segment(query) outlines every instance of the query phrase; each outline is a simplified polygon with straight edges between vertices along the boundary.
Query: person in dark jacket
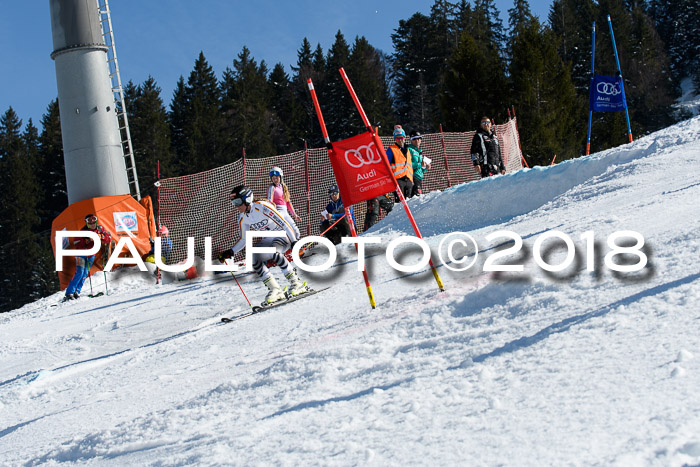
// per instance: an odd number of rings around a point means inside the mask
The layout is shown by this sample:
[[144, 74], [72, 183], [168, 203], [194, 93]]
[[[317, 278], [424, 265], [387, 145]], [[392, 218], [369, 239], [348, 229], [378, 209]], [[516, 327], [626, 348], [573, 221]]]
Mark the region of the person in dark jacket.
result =
[[[329, 227], [335, 223], [335, 225], [326, 232], [324, 236], [329, 239], [335, 245], [341, 243], [341, 237], [348, 237], [352, 236], [349, 224], [346, 217], [336, 223], [345, 213], [345, 209], [340, 194], [339, 189], [337, 185], [332, 185], [328, 190], [330, 201], [324, 210], [321, 214], [323, 219], [321, 225], [321, 232], [326, 231]], [[354, 223], [354, 214], [352, 208], [349, 209]]]
[[492, 128], [492, 121], [487, 117], [482, 117], [480, 125], [476, 132], [472, 141], [471, 150], [472, 161], [477, 172], [483, 178], [497, 174], [505, 174], [505, 165], [501, 153], [499, 144], [496, 136]]
[[[95, 259], [95, 254], [88, 256], [82, 256], [76, 257], [76, 270], [74, 275], [65, 291], [64, 301], [79, 298], [85, 280], [89, 275], [90, 269]], [[98, 224], [98, 217], [94, 214], [88, 214], [85, 218], [86, 225], [80, 230], [85, 231], [91, 231], [99, 235], [103, 248], [111, 244], [111, 235]], [[82, 249], [86, 250], [92, 248], [94, 243], [90, 238], [82, 237], [75, 242], [77, 249]]]
[[387, 215], [393, 208], [395, 203], [391, 192], [378, 197], [367, 200], [367, 210], [365, 218], [364, 229], [363, 231], [366, 231], [378, 222], [380, 212], [380, 208], [384, 210]]

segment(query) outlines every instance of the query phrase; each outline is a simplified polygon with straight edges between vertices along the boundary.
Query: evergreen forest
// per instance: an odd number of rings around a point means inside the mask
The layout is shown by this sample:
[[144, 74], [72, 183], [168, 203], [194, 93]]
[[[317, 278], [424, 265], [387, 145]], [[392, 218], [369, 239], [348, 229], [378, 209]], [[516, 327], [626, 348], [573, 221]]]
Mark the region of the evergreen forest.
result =
[[[155, 79], [124, 85], [127, 109], [142, 195], [153, 195], [158, 161], [161, 179], [203, 171], [235, 161], [243, 155], [253, 158], [294, 152], [304, 148], [324, 146], [307, 87], [307, 78], [312, 78], [332, 140], [339, 140], [364, 131], [337, 68], [344, 67], [372, 123], [386, 136], [397, 123], [422, 133], [475, 130], [483, 114], [502, 124], [509, 116], [509, 109], [516, 110], [523, 154], [529, 166], [548, 165], [556, 153], [557, 161], [584, 156], [588, 123], [588, 98], [591, 73], [591, 26], [596, 21], [596, 73], [614, 76], [617, 70], [607, 19], [611, 15], [625, 88], [633, 136], [642, 136], [688, 117], [675, 108], [682, 79], [691, 79], [700, 90], [700, 3], [696, 0], [560, 0], [553, 0], [546, 22], [532, 15], [527, 0], [515, 0], [504, 24], [493, 0], [435, 0], [428, 15], [418, 13], [398, 22], [392, 35], [393, 51], [378, 50], [363, 37], [348, 38], [339, 30], [329, 48], [302, 39], [294, 64], [268, 64], [243, 47], [219, 77], [201, 52], [187, 76], [181, 76], [168, 103]], [[0, 271], [0, 312], [11, 310], [59, 290], [49, 238], [52, 221], [67, 205], [58, 102], [50, 101], [38, 127], [31, 119], [26, 122], [10, 107], [0, 113]], [[624, 112], [608, 113], [593, 113], [591, 153], [627, 143], [627, 127]]]

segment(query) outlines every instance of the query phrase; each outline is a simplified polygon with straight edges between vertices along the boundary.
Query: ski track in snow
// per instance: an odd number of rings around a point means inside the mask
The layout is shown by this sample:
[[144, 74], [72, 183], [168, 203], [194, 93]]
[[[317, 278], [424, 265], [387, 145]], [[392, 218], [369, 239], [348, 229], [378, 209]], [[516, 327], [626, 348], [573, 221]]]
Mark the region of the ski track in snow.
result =
[[[382, 246], [368, 247], [367, 266], [378, 306], [371, 311], [352, 245], [340, 246], [336, 266], [323, 274], [302, 274], [314, 288], [333, 285], [328, 291], [224, 325], [219, 318], [244, 313], [249, 307], [229, 275], [154, 285], [150, 274], [125, 271], [110, 273], [110, 295], [52, 306], [61, 298], [59, 293], [0, 316], [0, 465], [165, 465], [278, 464], [289, 465], [700, 465], [700, 235], [700, 116], [630, 143], [592, 156], [458, 186], [409, 201], [428, 244], [435, 253], [441, 240], [451, 232], [469, 232], [480, 246], [476, 264], [466, 272], [438, 268], [447, 290], [439, 293], [430, 270], [414, 274], [394, 272], [384, 260], [385, 247], [392, 238], [413, 232], [400, 206], [368, 233], [382, 238]], [[608, 235], [625, 229], [642, 233], [649, 262], [643, 272], [614, 275], [603, 263]], [[535, 240], [551, 229], [567, 233], [577, 246], [578, 259], [564, 272], [544, 273], [533, 260]], [[482, 272], [485, 259], [509, 245], [507, 237], [488, 242], [487, 235], [505, 229], [522, 236], [524, 249], [507, 260], [524, 265], [523, 272]], [[596, 232], [596, 271], [586, 271], [583, 232]], [[251, 301], [259, 301], [265, 292], [253, 274], [238, 279]], [[547, 262], [558, 265], [565, 257], [564, 248], [549, 248]], [[398, 248], [403, 264], [418, 259], [416, 248]], [[327, 256], [320, 252], [307, 260], [319, 265]], [[104, 284], [97, 275], [93, 281], [97, 292]]]

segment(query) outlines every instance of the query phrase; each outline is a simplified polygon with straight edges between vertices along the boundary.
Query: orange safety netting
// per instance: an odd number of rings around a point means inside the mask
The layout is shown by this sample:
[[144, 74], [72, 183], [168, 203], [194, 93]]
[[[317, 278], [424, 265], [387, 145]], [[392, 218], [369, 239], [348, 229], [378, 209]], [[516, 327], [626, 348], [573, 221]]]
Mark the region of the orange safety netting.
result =
[[[257, 198], [265, 198], [270, 181], [269, 174], [271, 168], [277, 166], [283, 170], [283, 180], [289, 189], [294, 210], [302, 220], [297, 223], [302, 236], [320, 234], [321, 214], [328, 202], [328, 188], [336, 183], [326, 148], [311, 148], [289, 154], [253, 159], [245, 158], [224, 166], [200, 173], [160, 180], [160, 225], [168, 226], [174, 249], [168, 262], [176, 263], [186, 259], [187, 237], [195, 237], [195, 256], [204, 257], [204, 237], [211, 237], [213, 254], [230, 248], [240, 236], [238, 229], [237, 216], [229, 201], [229, 194], [235, 186], [245, 184], [252, 188]], [[424, 193], [479, 179], [471, 160], [471, 144], [475, 131], [467, 132], [435, 133], [422, 135], [422, 153], [431, 159], [431, 168], [424, 173], [423, 186]], [[496, 125], [496, 130], [507, 172], [513, 172], [522, 168], [516, 120], [512, 119], [503, 125]], [[358, 233], [362, 230], [366, 211], [365, 202], [353, 206]], [[380, 138], [386, 148], [394, 143], [391, 135]]]

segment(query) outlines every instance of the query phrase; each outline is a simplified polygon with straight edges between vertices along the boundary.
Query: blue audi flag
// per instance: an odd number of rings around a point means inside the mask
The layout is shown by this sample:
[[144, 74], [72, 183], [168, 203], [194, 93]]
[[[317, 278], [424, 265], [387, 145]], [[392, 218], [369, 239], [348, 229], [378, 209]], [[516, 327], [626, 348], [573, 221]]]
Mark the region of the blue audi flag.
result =
[[627, 107], [623, 89], [620, 77], [614, 77], [599, 75], [595, 75], [591, 81], [589, 104], [590, 111], [605, 111], [612, 112], [625, 110]]

